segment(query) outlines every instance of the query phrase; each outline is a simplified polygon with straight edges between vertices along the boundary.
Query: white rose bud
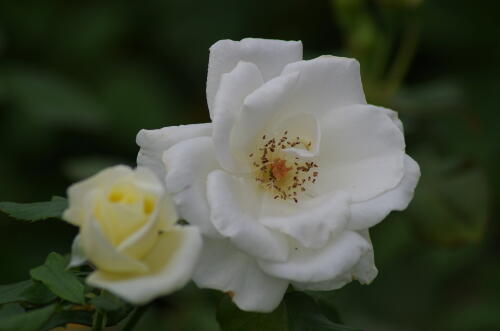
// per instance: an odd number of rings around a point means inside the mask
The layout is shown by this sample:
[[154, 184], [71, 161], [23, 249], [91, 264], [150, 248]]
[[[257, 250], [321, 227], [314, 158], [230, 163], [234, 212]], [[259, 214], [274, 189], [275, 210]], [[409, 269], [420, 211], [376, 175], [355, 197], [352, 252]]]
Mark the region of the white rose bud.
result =
[[141, 131], [136, 140], [141, 147], [137, 163], [149, 167], [165, 180], [167, 190], [173, 194], [181, 216], [192, 224], [199, 226], [205, 237], [203, 253], [193, 279], [199, 286], [231, 292], [234, 301], [241, 309], [255, 311], [271, 311], [279, 304], [289, 284], [304, 290], [336, 290], [354, 279], [366, 285], [378, 275], [368, 230], [387, 216], [391, 210], [404, 210], [411, 200], [420, 175], [419, 165], [405, 153], [405, 143], [402, 125], [395, 111], [367, 104], [361, 83], [359, 63], [353, 59], [331, 56], [323, 56], [310, 60], [302, 60], [302, 46], [301, 42], [257, 39], [245, 39], [241, 41], [221, 40], [210, 48], [207, 84], [207, 101], [212, 123]]
[[[87, 282], [93, 286], [107, 290], [134, 304], [143, 304], [159, 296], [170, 293], [184, 286], [190, 279], [199, 254], [202, 243], [198, 228], [176, 225], [177, 214], [169, 196], [165, 194], [163, 186], [154, 173], [148, 169], [140, 167], [134, 170], [125, 166], [116, 166], [104, 170], [88, 179], [73, 185], [68, 189], [69, 208], [63, 214], [63, 219], [81, 228], [75, 243], [74, 252], [80, 251], [97, 269], [87, 277]], [[72, 260], [83, 260], [79, 253], [75, 253]]]

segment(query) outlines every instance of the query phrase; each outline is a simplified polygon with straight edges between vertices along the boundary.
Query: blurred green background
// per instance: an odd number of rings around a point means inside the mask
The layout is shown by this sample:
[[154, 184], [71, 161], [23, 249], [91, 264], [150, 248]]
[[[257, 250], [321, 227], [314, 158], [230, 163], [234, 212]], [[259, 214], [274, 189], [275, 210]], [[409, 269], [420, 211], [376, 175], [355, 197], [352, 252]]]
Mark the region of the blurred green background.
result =
[[[496, 103], [500, 87], [500, 31], [498, 21], [499, 1], [431, 0], [236, 1], [226, 0], [198, 1], [181, 0], [105, 1], [77, 1], [1, 0], [0, 8], [0, 201], [30, 202], [48, 200], [51, 195], [64, 195], [68, 184], [92, 174], [106, 166], [118, 163], [134, 164], [137, 151], [135, 136], [139, 129], [209, 121], [205, 98], [205, 84], [209, 46], [219, 39], [252, 37], [303, 40], [305, 59], [327, 54], [355, 57], [361, 62], [365, 91], [369, 102], [397, 109], [405, 125], [408, 152], [421, 164], [422, 177], [415, 199], [407, 211], [393, 214], [372, 231], [379, 276], [370, 287], [353, 283], [338, 291], [318, 294], [334, 302], [348, 325], [361, 327], [368, 331], [415, 330], [500, 330], [500, 226], [496, 221], [499, 215], [500, 178], [497, 174], [500, 164], [500, 111]], [[62, 222], [53, 220], [30, 225], [16, 222], [0, 214], [0, 284], [26, 279], [30, 268], [42, 263], [49, 251], [68, 252], [76, 229]], [[139, 330], [217, 330], [214, 308], [218, 295], [210, 291], [198, 291], [191, 285], [182, 292], [158, 301], [142, 321]]]

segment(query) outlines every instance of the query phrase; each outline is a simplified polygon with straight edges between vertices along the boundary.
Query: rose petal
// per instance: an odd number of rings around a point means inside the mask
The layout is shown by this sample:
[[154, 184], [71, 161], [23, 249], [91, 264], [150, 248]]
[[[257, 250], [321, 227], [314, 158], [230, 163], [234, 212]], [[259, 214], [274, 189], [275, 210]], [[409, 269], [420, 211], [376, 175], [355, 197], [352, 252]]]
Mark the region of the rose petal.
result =
[[279, 75], [285, 65], [302, 59], [302, 43], [299, 41], [288, 41], [247, 38], [240, 41], [224, 40], [220, 40], [210, 47], [210, 54], [208, 67], [207, 84], [207, 101], [211, 118], [213, 118], [213, 105], [215, 97], [219, 87], [222, 74], [232, 71], [239, 61], [243, 61], [253, 63], [258, 67], [265, 81]]
[[259, 70], [255, 64], [244, 62], [239, 62], [237, 66], [230, 72], [222, 75], [218, 91], [215, 97], [213, 108], [213, 139], [217, 158], [224, 169], [231, 171], [237, 171], [244, 168], [233, 155], [235, 151], [232, 150], [230, 145], [231, 135], [235, 120], [240, 114], [244, 98], [258, 87], [263, 84], [263, 79]]
[[[373, 249], [369, 249], [364, 255], [363, 254], [356, 265], [352, 269], [347, 272], [327, 281], [308, 283], [293, 282], [292, 285], [299, 290], [308, 291], [329, 291], [338, 289], [356, 279], [362, 284], [369, 284], [376, 278], [378, 271], [375, 265], [374, 258]], [[361, 235], [371, 244], [371, 241], [367, 230], [359, 233]]]
[[260, 210], [260, 206], [261, 202], [256, 190], [255, 184], [246, 179], [232, 176], [220, 170], [215, 170], [208, 176], [207, 191], [208, 199], [211, 210], [211, 220], [217, 230], [226, 237], [230, 238], [232, 243], [248, 254], [260, 259], [266, 259], [276, 261], [286, 261], [288, 253], [288, 244], [285, 236], [279, 233], [270, 230], [257, 221], [257, 217]]
[[132, 303], [137, 305], [146, 303], [157, 297], [168, 294], [183, 287], [189, 281], [198, 258], [202, 245], [201, 237], [196, 227], [176, 227], [164, 233], [159, 237], [150, 253], [144, 258], [144, 262], [150, 271], [146, 274], [124, 273], [114, 273], [101, 270], [96, 271], [87, 278], [87, 282], [94, 286], [108, 290], [113, 293]]
[[378, 270], [375, 265], [374, 255], [372, 242], [368, 230], [362, 230], [357, 232], [370, 243], [371, 249], [363, 255], [359, 261], [353, 269], [353, 278], [358, 280], [362, 284], [369, 284], [375, 279], [378, 274]]
[[129, 167], [120, 165], [118, 166], [110, 167], [83, 181], [72, 185], [68, 188], [67, 192], [69, 207], [63, 214], [63, 219], [72, 224], [80, 226], [91, 217], [93, 210], [91, 206], [92, 201], [87, 194], [89, 191], [96, 187], [105, 187], [114, 182], [118, 178], [133, 174], [133, 170]]
[[[133, 182], [144, 192], [147, 192], [155, 199], [153, 212], [149, 217], [147, 223], [133, 233], [119, 244], [118, 251], [128, 256], [135, 258], [140, 258], [150, 250], [157, 236], [157, 232], [161, 229], [169, 227], [176, 223], [177, 219], [177, 214], [174, 206], [169, 196], [164, 195], [165, 191], [164, 187], [153, 172], [148, 168], [142, 167], [138, 167], [132, 175], [136, 178]], [[118, 220], [122, 223], [128, 215], [125, 215]]]
[[380, 112], [384, 114], [389, 117], [403, 134], [404, 134], [404, 130], [403, 125], [399, 117], [397, 112], [390, 109], [378, 106], [373, 106], [373, 110], [376, 111]]
[[213, 226], [209, 219], [210, 211], [206, 195], [207, 176], [212, 171], [219, 168], [214, 152], [212, 140], [210, 137], [199, 137], [180, 142], [165, 152], [163, 159], [167, 171], [166, 180], [166, 186], [168, 191], [174, 195], [173, 199], [178, 208], [179, 216], [190, 223], [199, 227], [203, 234], [214, 237], [221, 237]]
[[140, 130], [136, 138], [136, 141], [140, 148], [137, 158], [137, 164], [151, 169], [163, 180], [165, 175], [165, 171], [162, 159], [163, 153], [172, 146], [177, 143], [184, 140], [196, 137], [205, 136], [211, 136], [212, 132], [212, 123], [206, 123], [204, 124], [197, 124], [166, 127], [161, 129], [151, 130]]
[[79, 233], [74, 239], [72, 244], [71, 251], [71, 258], [68, 267], [69, 268], [79, 267], [87, 262], [87, 258], [84, 253], [80, 243], [81, 239], [81, 237]]
[[351, 217], [348, 226], [349, 229], [358, 230], [367, 229], [375, 225], [381, 221], [393, 210], [404, 210], [413, 198], [415, 188], [418, 182], [420, 175], [420, 169], [417, 163], [409, 156], [405, 154], [405, 173], [400, 183], [394, 188], [372, 199], [356, 203], [351, 204]]
[[[273, 124], [279, 125], [280, 123], [274, 120], [279, 112], [285, 109], [289, 99], [293, 97], [293, 87], [298, 80], [298, 73], [291, 73], [291, 74], [280, 76], [267, 82], [245, 98], [243, 107], [240, 118], [235, 123], [233, 131], [238, 133], [232, 136], [232, 146], [245, 152], [249, 152], [257, 138], [260, 137], [262, 132], [270, 127], [272, 132]], [[288, 114], [292, 116], [297, 114]]]
[[259, 267], [253, 258], [240, 251], [228, 240], [213, 240], [209, 239], [204, 241], [203, 249], [198, 266], [194, 274], [193, 279], [197, 285], [203, 288], [208, 288], [217, 289], [226, 292], [230, 292], [233, 296], [233, 300], [240, 309], [248, 311], [269, 312], [275, 309], [281, 301], [285, 293], [288, 286], [288, 282], [265, 274]]
[[343, 231], [349, 219], [349, 204], [346, 196], [340, 193], [332, 196], [302, 201], [298, 204], [291, 202], [281, 200], [267, 199], [262, 212], [264, 216], [258, 220], [263, 224], [271, 228], [289, 235], [295, 239], [303, 246], [309, 248], [318, 248], [322, 247], [329, 241], [331, 237]]
[[300, 77], [295, 87], [294, 97], [290, 104], [290, 111], [301, 112], [312, 112], [318, 114], [325, 113], [337, 108], [353, 104], [365, 104], [366, 102], [361, 82], [359, 62], [354, 59], [331, 56], [321, 56], [314, 59], [301, 61], [289, 64], [284, 69], [282, 75], [298, 72]]
[[92, 219], [90, 219], [81, 226], [80, 236], [83, 250], [86, 257], [101, 270], [111, 272], [125, 272], [144, 273], [148, 271], [148, 267], [143, 263], [133, 258], [121, 253], [106, 239], [101, 230], [99, 223]]
[[148, 221], [142, 228], [132, 234], [118, 246], [118, 251], [128, 256], [138, 259], [142, 258], [147, 253], [148, 253], [153, 246], [157, 238], [160, 231], [165, 231], [177, 222], [177, 215], [174, 204], [169, 196], [164, 196], [161, 200], [157, 202], [158, 205]]
[[320, 249], [310, 249], [304, 248], [299, 245], [292, 249], [289, 258], [286, 262], [281, 262], [259, 261], [260, 267], [268, 274], [275, 277], [301, 283], [311, 283], [327, 281], [338, 277], [350, 271], [359, 261], [362, 256], [372, 249], [370, 243], [357, 233], [352, 231], [344, 231], [344, 232], [330, 239], [329, 243]]
[[319, 155], [319, 176], [314, 188], [320, 193], [340, 191], [348, 192], [354, 202], [368, 200], [395, 187], [401, 180], [404, 174], [404, 154], [405, 144], [403, 134], [390, 118], [381, 112], [376, 111], [376, 107], [369, 105], [353, 105], [332, 111], [319, 119], [322, 133], [322, 142]]
[[296, 137], [300, 137], [302, 140], [311, 142], [311, 146], [307, 149], [300, 145], [296, 148], [288, 148], [284, 150], [292, 152], [298, 156], [308, 158], [316, 156], [318, 154], [321, 141], [321, 132], [319, 124], [316, 117], [312, 114], [298, 114], [290, 117], [280, 122], [276, 133], [282, 133], [287, 132], [287, 136], [292, 140]]

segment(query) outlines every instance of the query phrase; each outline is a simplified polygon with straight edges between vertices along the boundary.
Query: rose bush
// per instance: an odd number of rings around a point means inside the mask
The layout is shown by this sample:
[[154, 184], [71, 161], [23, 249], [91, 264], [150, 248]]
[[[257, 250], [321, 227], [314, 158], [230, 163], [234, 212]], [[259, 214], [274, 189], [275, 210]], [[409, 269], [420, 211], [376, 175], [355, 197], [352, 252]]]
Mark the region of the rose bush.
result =
[[88, 276], [87, 282], [96, 287], [106, 289], [134, 304], [141, 304], [178, 289], [186, 284], [190, 279], [201, 248], [201, 237], [196, 227], [176, 226], [177, 214], [169, 196], [165, 194], [164, 187], [154, 173], [146, 168], [133, 169], [123, 166], [117, 166], [102, 171], [93, 177], [73, 185], [68, 190], [69, 207], [62, 216], [65, 220], [79, 227], [80, 231], [73, 245], [73, 265], [87, 259], [98, 269]]
[[273, 310], [280, 302], [289, 284], [304, 290], [330, 290], [340, 288], [355, 278], [364, 284], [370, 282], [378, 275], [368, 229], [386, 217], [390, 211], [407, 208], [420, 175], [418, 164], [405, 154], [405, 144], [402, 125], [395, 111], [367, 104], [362, 88], [358, 61], [351, 59], [325, 55], [311, 60], [302, 60], [301, 42], [254, 39], [245, 39], [239, 42], [228, 40], [219, 41], [210, 48], [207, 84], [207, 101], [212, 123], [140, 131], [137, 138], [139, 146], [138, 164], [152, 169], [165, 180], [167, 190], [171, 193], [182, 217], [200, 228], [205, 238], [203, 252], [193, 280], [200, 286], [229, 292], [238, 306], [244, 310], [267, 312]]

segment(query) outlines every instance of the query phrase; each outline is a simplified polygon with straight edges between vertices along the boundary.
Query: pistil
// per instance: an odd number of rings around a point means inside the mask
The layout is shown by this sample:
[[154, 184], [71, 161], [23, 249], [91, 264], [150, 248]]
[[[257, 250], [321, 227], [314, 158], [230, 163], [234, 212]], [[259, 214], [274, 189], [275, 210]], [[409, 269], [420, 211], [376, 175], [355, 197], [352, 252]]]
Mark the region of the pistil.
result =
[[306, 161], [283, 150], [295, 147], [301, 147], [309, 151], [313, 143], [297, 137], [291, 140], [288, 136], [288, 131], [285, 131], [281, 137], [277, 138], [273, 137], [269, 139], [266, 135], [262, 136], [263, 143], [255, 153], [248, 154], [254, 168], [255, 179], [263, 188], [272, 192], [274, 199], [289, 200], [293, 201], [297, 204], [300, 195], [307, 191], [308, 185], [315, 183], [319, 173], [317, 164], [312, 161]]

